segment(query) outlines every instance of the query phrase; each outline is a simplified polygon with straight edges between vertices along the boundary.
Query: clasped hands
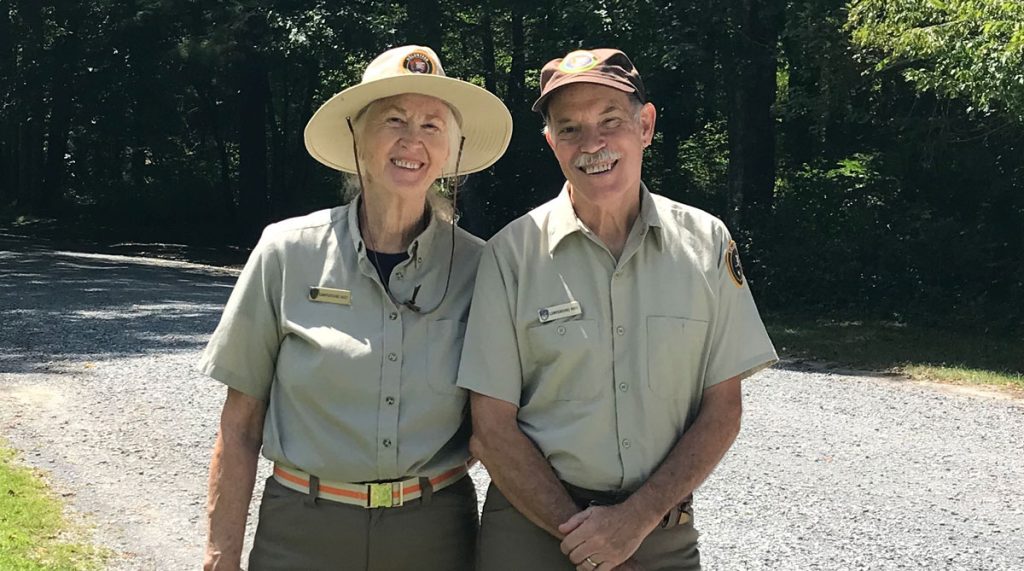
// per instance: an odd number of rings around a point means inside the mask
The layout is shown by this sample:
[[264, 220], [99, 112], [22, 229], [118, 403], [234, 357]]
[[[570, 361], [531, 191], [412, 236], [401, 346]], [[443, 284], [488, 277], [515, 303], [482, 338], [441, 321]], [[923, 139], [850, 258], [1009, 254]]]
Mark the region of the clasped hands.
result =
[[634, 509], [625, 503], [612, 506], [591, 506], [576, 514], [558, 527], [559, 531], [566, 536], [561, 543], [561, 551], [567, 555], [578, 571], [610, 571], [614, 569], [622, 571], [637, 571], [643, 569], [631, 558], [642, 542], [657, 524], [650, 524]]

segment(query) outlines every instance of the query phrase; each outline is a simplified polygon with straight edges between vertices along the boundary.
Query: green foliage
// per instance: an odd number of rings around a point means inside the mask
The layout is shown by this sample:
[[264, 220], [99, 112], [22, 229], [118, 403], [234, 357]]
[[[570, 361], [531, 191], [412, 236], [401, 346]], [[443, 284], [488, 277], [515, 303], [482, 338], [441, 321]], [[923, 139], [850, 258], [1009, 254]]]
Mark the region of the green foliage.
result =
[[[358, 80], [370, 59], [388, 47], [408, 43], [429, 44], [441, 53], [447, 73], [493, 90], [510, 108], [516, 125], [509, 151], [491, 170], [465, 178], [459, 198], [462, 226], [484, 237], [555, 194], [563, 183], [560, 171], [541, 134], [542, 120], [530, 110], [543, 63], [578, 47], [614, 46], [623, 49], [640, 69], [657, 114], [656, 137], [647, 154], [643, 179], [653, 191], [709, 211], [730, 222], [762, 307], [864, 311], [922, 321], [958, 320], [980, 327], [1013, 328], [1024, 320], [1024, 136], [1022, 3], [1016, 0], [809, 0], [709, 3], [621, 0], [552, 3], [443, 0], [316, 2], [292, 0], [231, 0], [219, 3], [166, 0], [18, 2], [0, 0], [0, 209], [4, 219], [26, 214], [76, 228], [91, 228], [95, 239], [249, 245], [264, 223], [339, 203], [341, 177], [312, 160], [303, 149], [303, 126], [321, 102]], [[742, 189], [774, 180], [774, 194], [745, 198]]]
[[898, 69], [921, 89], [932, 90], [945, 97], [959, 98], [969, 102], [981, 113], [1006, 113], [1018, 122], [1024, 120], [1024, 2], [1013, 0], [855, 0], [850, 5], [849, 27], [855, 43], [866, 51], [865, 57], [879, 56], [878, 70]]
[[767, 305], [774, 307], [799, 307], [814, 304], [824, 309], [834, 309], [864, 303], [875, 307], [894, 306], [893, 290], [900, 290], [906, 278], [905, 255], [900, 237], [893, 228], [898, 211], [891, 203], [898, 194], [898, 182], [879, 172], [879, 156], [858, 154], [831, 164], [808, 165], [781, 181], [778, 187], [777, 206], [770, 216], [759, 221], [763, 226], [754, 245], [760, 256], [753, 258], [759, 270], [754, 273], [761, 281], [757, 283]]

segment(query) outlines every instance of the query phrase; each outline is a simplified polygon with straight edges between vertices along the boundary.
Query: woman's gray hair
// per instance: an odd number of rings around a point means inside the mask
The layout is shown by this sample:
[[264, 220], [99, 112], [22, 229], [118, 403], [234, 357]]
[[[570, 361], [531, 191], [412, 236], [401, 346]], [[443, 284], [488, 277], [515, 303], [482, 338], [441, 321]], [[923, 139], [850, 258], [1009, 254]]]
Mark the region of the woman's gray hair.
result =
[[[433, 213], [445, 221], [452, 221], [454, 216], [454, 209], [452, 205], [450, 193], [451, 183], [456, 175], [453, 174], [445, 179], [449, 183], [443, 184], [441, 179], [434, 181], [426, 196], [428, 205]], [[458, 154], [462, 136], [459, 113], [445, 101], [445, 106], [451, 115], [446, 121], [446, 130], [449, 140], [449, 161], [445, 166], [445, 171]], [[344, 203], [352, 202], [363, 190], [358, 175], [349, 173], [345, 177], [342, 193]], [[373, 107], [381, 103], [385, 99], [378, 99], [370, 103], [359, 112], [353, 120], [354, 139], [358, 142], [363, 139], [362, 134], [365, 127], [365, 120]]]

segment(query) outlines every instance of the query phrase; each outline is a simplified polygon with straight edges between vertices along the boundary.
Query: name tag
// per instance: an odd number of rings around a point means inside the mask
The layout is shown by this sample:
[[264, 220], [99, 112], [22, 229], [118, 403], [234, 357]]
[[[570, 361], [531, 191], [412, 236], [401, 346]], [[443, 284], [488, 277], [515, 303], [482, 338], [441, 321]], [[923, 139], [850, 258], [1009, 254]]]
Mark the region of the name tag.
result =
[[552, 306], [538, 310], [538, 318], [541, 323], [545, 323], [554, 320], [580, 315], [582, 311], [580, 304], [576, 300], [568, 303]]
[[308, 299], [315, 302], [331, 303], [341, 305], [351, 305], [351, 292], [347, 290], [322, 287], [309, 287]]

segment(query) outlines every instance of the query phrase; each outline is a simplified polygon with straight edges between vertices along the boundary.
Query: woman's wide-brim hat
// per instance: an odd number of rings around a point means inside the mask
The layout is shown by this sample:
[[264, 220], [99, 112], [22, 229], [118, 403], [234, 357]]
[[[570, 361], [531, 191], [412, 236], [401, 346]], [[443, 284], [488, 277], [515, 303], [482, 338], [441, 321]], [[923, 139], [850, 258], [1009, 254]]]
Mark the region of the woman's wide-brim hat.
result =
[[452, 153], [443, 171], [444, 176], [477, 172], [494, 164], [506, 150], [512, 134], [512, 120], [509, 111], [499, 98], [482, 88], [467, 82], [446, 76], [435, 52], [429, 48], [418, 46], [403, 46], [386, 51], [371, 62], [365, 71], [361, 83], [339, 92], [320, 107], [307, 124], [304, 134], [306, 149], [316, 160], [333, 169], [351, 173], [356, 172], [352, 135], [346, 122], [348, 117], [353, 121], [366, 106], [377, 99], [408, 93], [428, 95], [443, 100], [455, 110], [465, 140], [458, 173], [454, 173], [457, 153]]

